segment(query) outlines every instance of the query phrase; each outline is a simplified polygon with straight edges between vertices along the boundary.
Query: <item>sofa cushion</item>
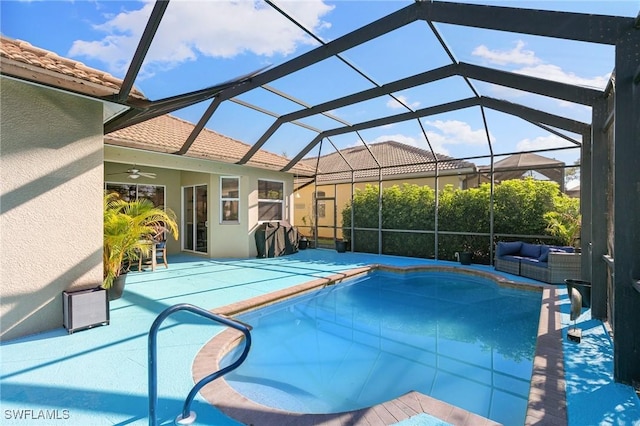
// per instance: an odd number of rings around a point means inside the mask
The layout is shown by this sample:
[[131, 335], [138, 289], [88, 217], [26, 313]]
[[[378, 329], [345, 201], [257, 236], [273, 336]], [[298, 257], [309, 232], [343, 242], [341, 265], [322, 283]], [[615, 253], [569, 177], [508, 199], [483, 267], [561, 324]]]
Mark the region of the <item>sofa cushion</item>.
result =
[[521, 262], [519, 261], [523, 258], [519, 256], [507, 255], [505, 256], [501, 256], [500, 259], [504, 261], [517, 262]]
[[553, 251], [557, 252], [574, 253], [575, 253], [575, 248], [571, 246], [550, 246], [556, 250]]
[[[542, 246], [540, 257], [537, 259], [541, 262], [547, 262], [549, 257], [549, 253], [575, 253], [576, 250], [570, 246], [562, 246], [564, 247], [556, 246]], [[545, 247], [547, 248], [545, 251]]]
[[522, 257], [521, 260], [522, 263], [527, 263], [527, 264], [546, 268], [549, 264], [545, 261], [541, 261], [537, 258], [526, 257]]
[[541, 245], [536, 244], [522, 243], [522, 246], [520, 250], [520, 255], [524, 257], [534, 258], [537, 259], [540, 257], [541, 251]]
[[514, 255], [519, 253], [522, 246], [522, 242], [520, 240], [515, 242], [498, 242], [496, 253], [497, 256], [500, 257], [510, 255]]
[[553, 246], [541, 245], [541, 253], [538, 260], [542, 262], [548, 262], [548, 256], [550, 252], [557, 253], [575, 253], [575, 248], [571, 246]]
[[550, 246], [546, 245], [542, 245], [540, 249], [540, 255], [537, 259], [541, 262], [547, 262], [548, 260], [548, 255], [550, 251]]

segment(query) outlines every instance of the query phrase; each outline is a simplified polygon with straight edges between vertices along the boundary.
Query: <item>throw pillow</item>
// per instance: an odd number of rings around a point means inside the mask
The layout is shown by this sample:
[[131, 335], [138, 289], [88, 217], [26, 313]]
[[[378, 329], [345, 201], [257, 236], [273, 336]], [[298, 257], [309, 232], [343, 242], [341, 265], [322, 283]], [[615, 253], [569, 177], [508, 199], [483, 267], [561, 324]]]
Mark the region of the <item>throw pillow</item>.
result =
[[541, 251], [541, 246], [537, 244], [535, 244], [523, 243], [520, 252], [521, 256], [526, 257], [534, 258], [537, 259], [540, 257]]
[[550, 249], [551, 248], [547, 245], [542, 245], [540, 251], [540, 255], [538, 259], [541, 262], [548, 262], [548, 257]]
[[498, 242], [496, 253], [498, 257], [509, 255], [513, 255], [518, 254], [522, 246], [522, 242], [517, 241], [515, 242]]

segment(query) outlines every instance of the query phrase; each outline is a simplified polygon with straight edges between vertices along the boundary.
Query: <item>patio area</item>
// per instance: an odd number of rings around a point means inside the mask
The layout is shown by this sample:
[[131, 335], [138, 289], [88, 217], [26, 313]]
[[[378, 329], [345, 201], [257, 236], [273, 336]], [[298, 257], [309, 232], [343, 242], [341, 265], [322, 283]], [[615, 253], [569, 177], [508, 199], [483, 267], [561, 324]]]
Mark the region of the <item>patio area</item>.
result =
[[[178, 303], [190, 303], [208, 309], [213, 309], [363, 266], [375, 264], [403, 267], [437, 264], [430, 260], [354, 253], [337, 253], [332, 250], [315, 249], [302, 251], [290, 256], [268, 259], [243, 259], [213, 260], [184, 255], [170, 256], [168, 269], [159, 268], [154, 272], [130, 272], [123, 298], [111, 303], [110, 325], [69, 334], [63, 328], [1, 344], [2, 368], [1, 392], [3, 424], [127, 425], [148, 423], [147, 358], [147, 334], [155, 317], [166, 308]], [[566, 334], [569, 323], [569, 303], [564, 288], [558, 288], [566, 391], [568, 420], [570, 426], [598, 424], [640, 425], [640, 401], [631, 387], [614, 383], [612, 346], [608, 332], [600, 321], [590, 319], [590, 311], [585, 311], [577, 323], [584, 333], [580, 345], [567, 341]], [[158, 335], [158, 415], [160, 424], [170, 424], [181, 411], [184, 399], [193, 385], [192, 364], [199, 349], [224, 328], [187, 313], [179, 313], [166, 320]], [[198, 413], [197, 424], [239, 425], [198, 396], [191, 409]], [[496, 273], [501, 276], [519, 282], [534, 284], [532, 280]], [[493, 272], [493, 268], [482, 265], [470, 265], [475, 270]], [[563, 401], [552, 401], [553, 405], [563, 408]], [[436, 262], [442, 265], [458, 266], [452, 262]], [[416, 418], [411, 424], [427, 424]], [[425, 422], [434, 421], [429, 417], [424, 417]], [[550, 394], [545, 398], [556, 398]]]

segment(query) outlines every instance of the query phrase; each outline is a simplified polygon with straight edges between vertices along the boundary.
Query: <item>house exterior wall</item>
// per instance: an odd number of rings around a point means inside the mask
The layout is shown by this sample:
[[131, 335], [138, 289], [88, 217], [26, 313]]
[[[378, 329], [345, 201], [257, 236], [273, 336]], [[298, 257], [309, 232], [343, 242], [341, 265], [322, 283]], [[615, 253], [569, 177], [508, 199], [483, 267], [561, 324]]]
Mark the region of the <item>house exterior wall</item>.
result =
[[[337, 211], [335, 224], [332, 208], [334, 204], [330, 201], [325, 201], [326, 210], [325, 217], [318, 217], [318, 237], [325, 238], [334, 238], [333, 225], [339, 228], [342, 226], [342, 211], [351, 200], [351, 184], [347, 183], [336, 184], [318, 185], [316, 191], [323, 191], [327, 198], [335, 197], [335, 204]], [[310, 236], [311, 232], [310, 228], [314, 220], [313, 209], [313, 193], [315, 189], [313, 184], [299, 190], [300, 198], [294, 198], [295, 204], [295, 225], [298, 226], [303, 235]], [[401, 186], [405, 183], [435, 188], [435, 177], [419, 177], [413, 178], [386, 180], [382, 181], [382, 188], [388, 188], [396, 185]], [[448, 184], [460, 189], [466, 175], [442, 176], [438, 178], [438, 187], [440, 191]], [[369, 182], [355, 182], [354, 191], [364, 189], [367, 184], [377, 186], [377, 181]], [[337, 238], [343, 238], [342, 232], [338, 229]]]
[[103, 107], [100, 102], [87, 99], [1, 77], [0, 112], [2, 124], [0, 162], [0, 253], [0, 274], [2, 281], [0, 288], [0, 340], [5, 340], [61, 327], [63, 322], [61, 292], [68, 290], [96, 287], [102, 283], [102, 202], [103, 154], [102, 116]]
[[[285, 220], [292, 222], [293, 214], [292, 196], [293, 178], [292, 174], [255, 168], [243, 165], [216, 162], [204, 159], [193, 158], [106, 145], [104, 149], [105, 153], [105, 181], [134, 183], [125, 176], [114, 179], [110, 178], [109, 174], [123, 171], [135, 165], [146, 172], [156, 173], [156, 179], [140, 178], [134, 182], [140, 184], [166, 185], [166, 205], [178, 215], [178, 223], [182, 224], [182, 187], [194, 185], [207, 185], [207, 242], [208, 248], [206, 256], [212, 258], [255, 257], [257, 253], [255, 238], [255, 232], [259, 224], [258, 209], [258, 180], [264, 179], [284, 182], [285, 198]], [[240, 177], [239, 223], [220, 223], [220, 177]], [[175, 241], [170, 237], [167, 247], [169, 255], [182, 252], [181, 240]]]

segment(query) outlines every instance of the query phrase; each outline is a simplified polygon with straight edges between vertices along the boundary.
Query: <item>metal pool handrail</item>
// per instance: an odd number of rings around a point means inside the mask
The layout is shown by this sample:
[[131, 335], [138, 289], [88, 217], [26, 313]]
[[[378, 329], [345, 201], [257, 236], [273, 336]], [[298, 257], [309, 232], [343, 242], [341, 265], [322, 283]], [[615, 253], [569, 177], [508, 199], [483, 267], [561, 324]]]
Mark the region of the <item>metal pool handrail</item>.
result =
[[176, 423], [181, 424], [190, 424], [194, 422], [196, 417], [195, 413], [190, 411], [191, 404], [197, 393], [202, 387], [216, 379], [239, 367], [248, 355], [251, 344], [251, 336], [248, 326], [239, 322], [210, 312], [193, 305], [184, 303], [171, 306], [160, 313], [150, 328], [148, 340], [148, 374], [149, 396], [149, 425], [153, 426], [157, 425], [156, 409], [157, 407], [157, 332], [162, 322], [169, 316], [178, 311], [185, 310], [212, 320], [240, 331], [244, 334], [245, 340], [245, 346], [243, 351], [239, 358], [232, 364], [217, 371], [205, 377], [195, 384], [185, 400], [182, 413], [176, 419]]

